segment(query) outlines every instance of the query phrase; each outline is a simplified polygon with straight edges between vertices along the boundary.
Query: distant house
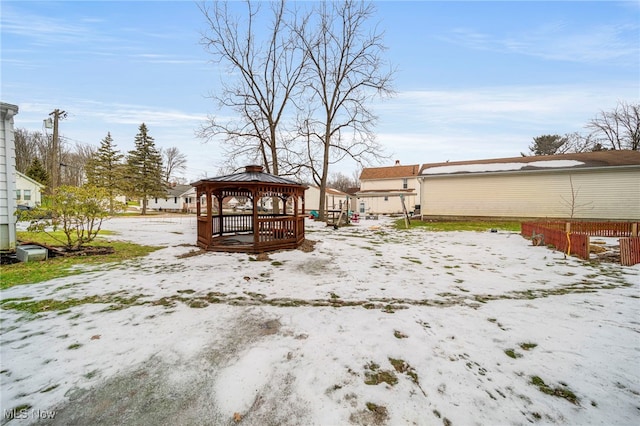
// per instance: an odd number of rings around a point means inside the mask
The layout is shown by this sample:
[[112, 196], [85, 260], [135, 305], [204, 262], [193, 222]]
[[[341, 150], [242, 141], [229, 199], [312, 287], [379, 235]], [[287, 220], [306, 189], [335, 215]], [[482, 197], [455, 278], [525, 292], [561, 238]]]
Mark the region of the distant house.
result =
[[394, 166], [386, 167], [364, 168], [360, 176], [360, 190], [355, 194], [357, 199], [357, 211], [362, 214], [366, 213], [377, 214], [386, 214], [403, 213], [402, 205], [403, 201], [407, 211], [412, 212], [421, 207], [419, 188], [417, 177], [420, 169], [420, 164], [408, 165], [402, 165], [397, 160]]
[[640, 220], [640, 151], [604, 151], [545, 156], [505, 158], [470, 161], [424, 164], [419, 173], [421, 208], [422, 217], [494, 217], [517, 218], [560, 218], [618, 220]]
[[16, 188], [15, 193], [16, 203], [19, 205], [26, 205], [32, 207], [40, 206], [42, 198], [41, 196], [45, 185], [42, 184], [27, 176], [22, 173], [16, 171]]
[[[347, 203], [349, 196], [347, 193], [331, 188], [326, 188], [325, 193], [325, 209], [330, 210], [342, 210], [343, 206]], [[305, 212], [308, 213], [314, 210], [318, 211], [320, 207], [320, 186], [309, 186], [305, 191]], [[353, 210], [353, 208], [349, 205], [348, 209]]]
[[177, 212], [194, 212], [196, 207], [196, 193], [195, 188], [190, 185], [183, 185], [177, 184], [168, 188], [166, 196], [163, 198], [149, 198], [147, 206], [148, 208], [160, 211]]
[[14, 124], [13, 118], [18, 112], [18, 106], [6, 103], [0, 103], [0, 251], [14, 251], [16, 248], [16, 217], [15, 213], [17, 206], [15, 198], [16, 190]]

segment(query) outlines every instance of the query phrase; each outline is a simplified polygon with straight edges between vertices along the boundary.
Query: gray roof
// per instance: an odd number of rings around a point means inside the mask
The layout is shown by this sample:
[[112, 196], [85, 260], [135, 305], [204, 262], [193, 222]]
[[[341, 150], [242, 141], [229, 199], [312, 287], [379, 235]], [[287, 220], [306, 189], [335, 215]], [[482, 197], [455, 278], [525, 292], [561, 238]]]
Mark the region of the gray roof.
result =
[[173, 187], [171, 187], [167, 188], [167, 195], [170, 197], [178, 197], [185, 193], [186, 192], [193, 186], [189, 185], [186, 185], [178, 184]]
[[191, 184], [192, 186], [196, 186], [202, 183], [211, 182], [243, 183], [244, 182], [250, 183], [254, 182], [259, 183], [268, 183], [288, 185], [294, 185], [303, 186], [301, 183], [275, 175], [263, 172], [261, 166], [248, 166], [246, 171], [233, 174], [222, 176], [203, 179], [200, 180]]

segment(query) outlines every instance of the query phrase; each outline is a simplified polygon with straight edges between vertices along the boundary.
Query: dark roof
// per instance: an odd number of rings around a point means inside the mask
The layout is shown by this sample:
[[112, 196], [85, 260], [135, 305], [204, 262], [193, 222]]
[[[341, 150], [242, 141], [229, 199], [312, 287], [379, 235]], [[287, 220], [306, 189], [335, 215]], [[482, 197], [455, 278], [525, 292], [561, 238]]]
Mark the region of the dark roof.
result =
[[360, 180], [373, 179], [393, 179], [411, 177], [417, 176], [420, 166], [417, 164], [413, 165], [398, 165], [385, 167], [365, 168], [361, 171]]
[[202, 183], [213, 182], [243, 183], [245, 182], [249, 183], [253, 182], [258, 183], [269, 183], [285, 185], [292, 185], [303, 186], [301, 183], [275, 175], [263, 172], [262, 166], [247, 166], [244, 172], [241, 172], [229, 175], [209, 178], [200, 180], [191, 184], [193, 186], [197, 186]]
[[539, 170], [578, 169], [624, 166], [640, 166], [640, 151], [622, 150], [604, 151], [553, 155], [517, 157], [440, 163], [423, 164], [420, 170], [420, 175], [438, 175], [472, 173], [505, 172]]

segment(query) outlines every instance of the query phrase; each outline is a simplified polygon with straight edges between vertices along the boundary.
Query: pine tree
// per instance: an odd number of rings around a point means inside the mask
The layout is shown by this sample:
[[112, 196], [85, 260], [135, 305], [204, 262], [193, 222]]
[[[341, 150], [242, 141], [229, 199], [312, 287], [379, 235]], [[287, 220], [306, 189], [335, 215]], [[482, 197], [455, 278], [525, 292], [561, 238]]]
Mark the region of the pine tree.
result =
[[122, 160], [124, 156], [117, 150], [110, 133], [101, 141], [100, 146], [94, 157], [90, 159], [86, 166], [87, 183], [96, 187], [105, 189], [109, 197], [110, 212], [113, 213], [115, 197], [124, 193], [124, 173]]
[[49, 177], [43, 165], [38, 158], [39, 157], [34, 157], [29, 167], [26, 171], [27, 176], [44, 185], [48, 185], [49, 181]]
[[162, 159], [161, 154], [155, 146], [154, 139], [148, 135], [148, 129], [143, 122], [139, 128], [139, 132], [136, 136], [135, 141], [135, 149], [129, 152], [127, 157], [128, 191], [131, 197], [142, 198], [142, 215], [146, 214], [148, 198], [155, 197], [166, 197], [166, 188], [164, 183]]

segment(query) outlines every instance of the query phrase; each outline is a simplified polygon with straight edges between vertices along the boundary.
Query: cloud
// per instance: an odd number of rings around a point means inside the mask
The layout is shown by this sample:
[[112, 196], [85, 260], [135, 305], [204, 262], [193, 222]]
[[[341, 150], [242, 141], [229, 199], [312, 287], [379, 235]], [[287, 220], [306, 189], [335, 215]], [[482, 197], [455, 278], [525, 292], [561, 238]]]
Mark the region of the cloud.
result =
[[578, 85], [572, 86], [503, 86], [450, 90], [420, 90], [399, 92], [396, 97], [375, 106], [375, 110], [380, 119], [377, 129], [377, 140], [387, 148], [393, 156], [406, 164], [414, 163], [518, 156], [520, 152], [526, 152], [533, 138], [542, 134], [562, 134], [585, 131], [584, 125], [600, 111], [613, 109], [619, 100], [625, 100], [625, 96], [637, 90], [637, 82], [599, 87]]
[[602, 24], [591, 27], [586, 27], [570, 32], [567, 25], [560, 21], [548, 23], [530, 30], [525, 30], [509, 36], [498, 36], [466, 28], [459, 28], [452, 30], [449, 34], [439, 37], [444, 41], [476, 50], [482, 50], [507, 53], [514, 53], [549, 60], [584, 63], [607, 63], [612, 62], [637, 64], [637, 59], [640, 54], [640, 46], [637, 42], [639, 26], [635, 24]]

